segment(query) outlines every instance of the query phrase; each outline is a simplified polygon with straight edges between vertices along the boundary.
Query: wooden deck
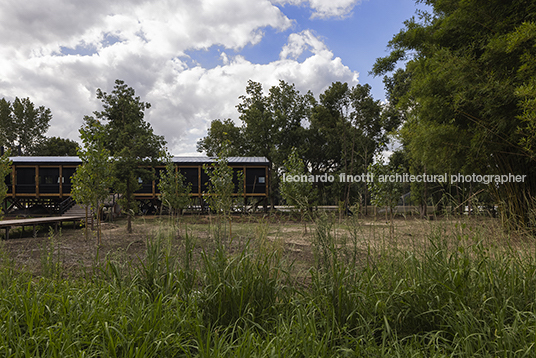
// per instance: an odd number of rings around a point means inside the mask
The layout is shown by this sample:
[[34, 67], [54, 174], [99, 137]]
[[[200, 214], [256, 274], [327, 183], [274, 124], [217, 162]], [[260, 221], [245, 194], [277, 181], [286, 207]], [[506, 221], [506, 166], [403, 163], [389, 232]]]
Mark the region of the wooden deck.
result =
[[19, 227], [32, 226], [35, 234], [35, 226], [42, 224], [55, 224], [55, 229], [57, 232], [57, 226], [63, 222], [70, 221], [75, 222], [85, 220], [85, 215], [77, 215], [75, 216], [68, 216], [48, 217], [36, 218], [22, 219], [4, 220], [0, 220], [0, 229], [5, 229], [5, 240], [9, 239], [9, 230], [13, 227]]

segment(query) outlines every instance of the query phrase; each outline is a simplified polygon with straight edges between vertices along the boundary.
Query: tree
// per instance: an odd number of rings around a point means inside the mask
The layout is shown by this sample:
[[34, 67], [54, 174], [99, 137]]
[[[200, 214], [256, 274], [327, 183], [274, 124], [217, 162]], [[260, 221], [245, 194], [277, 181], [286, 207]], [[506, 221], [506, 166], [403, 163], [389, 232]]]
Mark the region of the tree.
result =
[[[204, 198], [209, 205], [210, 209], [218, 214], [217, 233], [217, 240], [220, 240], [223, 232], [222, 222], [228, 221], [231, 235], [231, 212], [235, 203], [235, 199], [232, 194], [235, 192], [235, 184], [233, 180], [234, 174], [233, 168], [228, 166], [229, 142], [224, 142], [221, 153], [219, 153], [215, 163], [211, 165], [204, 165], [203, 168], [209, 179], [207, 191], [204, 194]], [[237, 193], [242, 193], [244, 188], [239, 186], [243, 183], [243, 174], [241, 170], [237, 176], [238, 186]]]
[[257, 156], [264, 156], [272, 163], [273, 175], [270, 181], [270, 202], [274, 206], [280, 173], [284, 161], [290, 153], [292, 146], [301, 147], [304, 143], [304, 129], [302, 123], [307, 121], [310, 106], [308, 96], [302, 96], [293, 86], [281, 80], [278, 86], [272, 86], [266, 95], [261, 84], [250, 80], [246, 88], [246, 95], [240, 96], [240, 103], [236, 106], [242, 122], [242, 127], [236, 127], [231, 120], [224, 121], [216, 120], [212, 122], [207, 136], [198, 142], [198, 151], [206, 151], [207, 155], [217, 155], [221, 150], [225, 141], [230, 142], [227, 151], [228, 155]]
[[[9, 151], [3, 153], [0, 157], [0, 178], [4, 178], [0, 182], [0, 203], [3, 203], [7, 195], [8, 189], [5, 180], [7, 176], [12, 174], [12, 170], [11, 165], [12, 163], [9, 158], [10, 154]], [[3, 215], [3, 210], [0, 205], [0, 219]]]
[[233, 170], [228, 164], [227, 145], [223, 149], [219, 154], [216, 161], [213, 165], [204, 165], [203, 169], [209, 178], [208, 187], [205, 197], [205, 199], [209, 205], [210, 209], [225, 218], [229, 217], [233, 204], [233, 194], [235, 187], [233, 180]]
[[305, 233], [307, 229], [305, 218], [316, 201], [316, 191], [313, 187], [313, 183], [308, 180], [309, 176], [307, 172], [303, 161], [300, 157], [296, 148], [292, 148], [290, 155], [284, 164], [284, 174], [283, 179], [280, 184], [280, 192], [287, 205], [293, 206], [293, 211], [298, 212], [304, 222]]
[[119, 203], [128, 217], [127, 232], [132, 233], [132, 216], [139, 210], [134, 194], [141, 186], [140, 182], [152, 180], [154, 175], [153, 167], [159, 162], [165, 141], [163, 137], [155, 134], [149, 123], [144, 120], [144, 111], [150, 107], [150, 103], [142, 102], [139, 97], [135, 97], [135, 92], [133, 88], [129, 87], [121, 80], [116, 80], [113, 91], [109, 94], [97, 88], [97, 98], [103, 102], [103, 110], [99, 112], [93, 112], [96, 118], [105, 122], [102, 127], [105, 147], [113, 158], [114, 191], [120, 195]]
[[[388, 140], [386, 134], [395, 129], [397, 125], [396, 121], [391, 121], [391, 117], [387, 116], [382, 116], [382, 108], [379, 100], [374, 100], [370, 94], [371, 88], [368, 84], [362, 85], [357, 84], [350, 92], [349, 96], [352, 109], [350, 116], [350, 124], [353, 126], [352, 131], [352, 136], [350, 149], [346, 159], [346, 166], [348, 173], [353, 174], [357, 171], [367, 175], [369, 164], [376, 152], [383, 147], [382, 143]], [[364, 192], [362, 205], [365, 207], [365, 214], [367, 214], [368, 187], [363, 182], [362, 187]], [[345, 201], [346, 207], [350, 206], [351, 184], [347, 182]]]
[[52, 117], [50, 109], [41, 106], [36, 108], [29, 98], [21, 99], [16, 97], [12, 104], [3, 98], [0, 101], [0, 140], [2, 145], [12, 150], [12, 155], [29, 155], [35, 146], [45, 139], [44, 135], [49, 127], [49, 123]]
[[403, 174], [401, 168], [394, 168], [383, 162], [384, 159], [382, 155], [377, 155], [374, 163], [369, 164], [369, 172], [373, 180], [372, 180], [367, 183], [371, 196], [372, 204], [378, 207], [385, 207], [386, 219], [389, 217], [391, 225], [391, 234], [394, 234], [394, 225], [393, 221], [395, 208], [403, 193], [403, 183], [388, 178], [397, 174]]
[[[329, 171], [341, 174], [352, 175], [366, 173], [374, 155], [387, 140], [386, 134], [393, 129], [393, 125], [382, 116], [382, 108], [380, 102], [372, 98], [369, 85], [357, 85], [351, 88], [346, 83], [334, 82], [324, 93], [319, 96], [319, 102], [313, 104], [311, 119], [311, 124], [307, 132], [308, 145], [305, 157], [309, 159], [313, 174], [318, 174]], [[348, 182], [344, 185], [339, 183], [328, 185], [336, 189], [330, 191], [331, 195], [344, 202], [344, 207], [349, 207], [351, 202], [358, 197], [362, 197], [363, 205], [366, 205], [368, 195], [366, 183], [354, 183]], [[323, 191], [329, 188], [324, 188], [319, 188]]]
[[166, 159], [166, 170], [161, 173], [160, 179], [158, 185], [161, 200], [163, 205], [167, 206], [170, 210], [172, 218], [176, 214], [179, 218], [184, 209], [189, 205], [190, 199], [189, 195], [191, 191], [192, 184], [190, 183], [186, 184], [186, 179], [180, 172], [173, 162], [171, 156], [168, 155]]
[[[110, 152], [106, 149], [103, 135], [104, 131], [102, 125], [92, 117], [87, 116], [84, 118], [85, 123], [79, 131], [84, 146], [78, 149], [78, 155], [82, 161], [82, 165], [79, 166], [72, 178], [72, 195], [75, 201], [90, 207], [97, 217], [97, 243], [101, 244], [101, 233], [100, 226], [101, 210], [105, 201], [109, 196], [109, 191], [112, 184], [112, 168], [110, 160]], [[86, 208], [86, 239], [87, 237], [87, 229], [88, 217]]]
[[523, 23], [513, 31], [504, 36], [494, 44], [494, 48], [500, 52], [505, 52], [510, 55], [513, 54], [518, 54], [519, 58], [519, 66], [516, 70], [515, 76], [518, 82], [514, 93], [518, 100], [522, 111], [518, 117], [521, 121], [519, 132], [521, 136], [520, 143], [533, 159], [536, 157], [536, 63], [536, 23], [533, 18], [533, 21]]
[[[397, 61], [407, 60], [405, 67], [406, 87], [399, 97], [398, 109], [406, 109], [408, 117], [405, 127], [411, 126], [413, 130], [403, 132], [403, 140], [413, 147], [411, 157], [423, 159], [419, 164], [429, 170], [433, 167], [445, 171], [449, 169], [462, 173], [467, 172], [494, 174], [525, 174], [530, 179], [524, 183], [509, 183], [488, 187], [502, 207], [503, 223], [512, 227], [525, 226], [533, 201], [525, 195], [536, 193], [536, 172], [530, 148], [533, 118], [532, 106], [535, 93], [532, 89], [536, 73], [534, 63], [536, 34], [534, 30], [536, 3], [528, 0], [514, 2], [462, 0], [429, 0], [425, 2], [433, 7], [433, 13], [423, 13], [419, 20], [413, 18], [405, 22], [406, 27], [388, 43], [392, 50], [389, 56], [377, 60], [372, 71], [378, 76], [394, 71]], [[418, 141], [426, 145], [417, 145]]]
[[212, 121], [206, 137], [203, 138], [197, 142], [197, 152], [206, 152], [206, 155], [213, 157], [217, 156], [223, 149], [225, 143], [233, 143], [228, 149], [230, 156], [240, 156], [244, 152], [243, 139], [243, 134], [240, 127], [237, 127], [231, 119], [227, 119], [223, 121], [217, 119]]
[[76, 156], [78, 152], [78, 143], [72, 140], [58, 137], [51, 137], [45, 139], [34, 147], [31, 152], [31, 155], [36, 156]]
[[[369, 85], [360, 85], [350, 88], [347, 83], [335, 82], [316, 100], [311, 92], [301, 96], [294, 86], [283, 81], [272, 87], [265, 93], [260, 83], [249, 80], [245, 95], [240, 97], [240, 102], [237, 107], [243, 127], [238, 127], [230, 120], [223, 121], [213, 120], [207, 136], [198, 142], [198, 151], [206, 151], [208, 155], [215, 155], [224, 141], [229, 140], [232, 155], [263, 156], [272, 162], [272, 174], [270, 182], [270, 200], [272, 205], [278, 198], [278, 192], [285, 161], [296, 147], [305, 165], [312, 174], [321, 174], [331, 172], [343, 172], [349, 175], [364, 173], [380, 143], [386, 141], [385, 134], [398, 124], [390, 117], [382, 118], [380, 102], [371, 98]], [[325, 202], [332, 202], [336, 198], [342, 200], [347, 204], [356, 197], [359, 189], [363, 189], [365, 202], [367, 197], [365, 184], [314, 183]]]

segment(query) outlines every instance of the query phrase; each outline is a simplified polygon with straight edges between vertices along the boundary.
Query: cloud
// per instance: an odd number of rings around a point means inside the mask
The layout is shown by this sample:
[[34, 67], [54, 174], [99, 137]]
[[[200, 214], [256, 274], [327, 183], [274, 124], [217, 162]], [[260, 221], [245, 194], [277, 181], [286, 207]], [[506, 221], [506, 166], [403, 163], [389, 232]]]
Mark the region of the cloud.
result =
[[280, 58], [282, 59], [291, 58], [296, 60], [307, 50], [314, 54], [320, 54], [323, 52], [329, 52], [327, 48], [323, 42], [313, 35], [313, 33], [309, 30], [305, 30], [299, 33], [294, 33], [289, 36], [288, 43], [285, 45], [280, 53]]
[[78, 46], [93, 45], [97, 48], [102, 48], [108, 35], [113, 35], [122, 42], [131, 46], [137, 43], [145, 43], [145, 48], [157, 53], [177, 55], [186, 49], [197, 48], [207, 48], [215, 44], [219, 44], [229, 48], [240, 48], [251, 43], [258, 43], [262, 37], [262, 28], [270, 26], [279, 30], [285, 30], [293, 23], [267, 0], [250, 1], [246, 0], [206, 0], [202, 1], [180, 0], [171, 2], [164, 0], [124, 0], [116, 1], [98, 0], [84, 1], [52, 0], [30, 0], [24, 1], [8, 0], [0, 13], [0, 31], [4, 47], [24, 57], [46, 55], [61, 51], [60, 47], [74, 48]]
[[350, 15], [353, 8], [362, 0], [277, 0], [274, 2], [283, 5], [288, 4], [298, 6], [307, 4], [313, 11], [311, 18], [320, 18], [324, 19], [329, 18], [344, 18]]
[[[239, 102], [239, 96], [245, 94], [245, 88], [249, 79], [260, 82], [266, 90], [278, 83], [280, 79], [295, 84], [298, 90], [304, 94], [310, 89], [316, 96], [322, 92], [334, 81], [348, 82], [352, 86], [358, 83], [358, 74], [342, 64], [341, 58], [334, 58], [333, 53], [327, 50], [325, 45], [309, 33], [303, 34], [290, 34], [288, 44], [283, 48], [282, 53], [298, 39], [304, 37], [317, 44], [315, 53], [301, 62], [281, 56], [281, 59], [267, 64], [255, 64], [238, 55], [232, 58], [225, 54], [226, 63], [211, 69], [206, 69], [199, 66], [192, 68], [186, 68], [183, 63], [177, 61], [169, 67], [173, 72], [154, 85], [156, 90], [149, 94], [150, 102], [156, 103], [150, 117], [155, 119], [153, 126], [161, 132], [181, 134], [169, 140], [171, 148], [192, 154], [195, 150], [195, 142], [204, 136], [211, 120], [231, 118], [238, 122], [238, 114], [235, 107]], [[203, 135], [187, 130], [192, 127], [203, 129]], [[168, 103], [160, 106], [158, 102]]]
[[[84, 116], [102, 109], [102, 104], [95, 97], [96, 88], [111, 92], [115, 79], [121, 79], [136, 90], [136, 95], [153, 105], [145, 115], [157, 134], [164, 135], [169, 144], [168, 149], [175, 154], [194, 154], [196, 141], [204, 136], [211, 120], [218, 118], [231, 118], [238, 120], [235, 106], [249, 79], [262, 83], [265, 89], [277, 84], [280, 78], [294, 84], [303, 93], [310, 89], [317, 95], [334, 81], [346, 81], [352, 85], [357, 83], [357, 74], [342, 63], [312, 31], [304, 31], [290, 34], [287, 42], [281, 49], [279, 60], [264, 64], [252, 63], [239, 54], [245, 46], [262, 46], [264, 31], [268, 26], [282, 32], [289, 30], [294, 22], [267, 0], [150, 1], [113, 1], [95, 0], [83, 2], [52, 0], [31, 0], [23, 2], [9, 0], [0, 15], [0, 31], [3, 35], [3, 44], [0, 48], [0, 98], [29, 97], [36, 105], [49, 107], [53, 115], [48, 135], [78, 140], [78, 132]], [[210, 68], [194, 65], [184, 53], [189, 50], [209, 49], [213, 46], [221, 48], [220, 65]]]

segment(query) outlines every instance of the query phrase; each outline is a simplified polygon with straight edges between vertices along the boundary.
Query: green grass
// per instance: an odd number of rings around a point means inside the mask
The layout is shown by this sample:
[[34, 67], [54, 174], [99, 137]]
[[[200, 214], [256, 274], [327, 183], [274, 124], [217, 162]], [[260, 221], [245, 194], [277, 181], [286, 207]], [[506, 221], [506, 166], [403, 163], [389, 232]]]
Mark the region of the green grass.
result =
[[498, 244], [461, 224], [449, 232], [439, 229], [431, 232], [426, 245], [414, 245], [414, 251], [387, 244], [378, 246], [366, 241], [365, 259], [357, 242], [361, 237], [355, 223], [349, 225], [345, 235], [336, 232], [333, 218], [318, 218], [312, 242], [314, 255], [306, 286], [292, 275], [292, 263], [281, 251], [255, 242], [266, 239], [267, 226], [261, 222], [251, 237], [244, 237], [239, 249], [230, 250], [233, 238], [219, 236], [212, 247], [198, 248], [196, 238], [183, 231], [180, 251], [173, 250], [174, 230], [162, 230], [147, 239], [147, 251], [144, 260], [123, 262], [110, 258], [85, 278], [62, 279], [55, 260], [45, 256], [43, 264], [50, 268], [38, 277], [15, 270], [13, 261], [1, 254], [0, 291], [0, 357], [7, 357], [395, 357], [533, 357], [536, 353], [536, 263], [531, 255]]

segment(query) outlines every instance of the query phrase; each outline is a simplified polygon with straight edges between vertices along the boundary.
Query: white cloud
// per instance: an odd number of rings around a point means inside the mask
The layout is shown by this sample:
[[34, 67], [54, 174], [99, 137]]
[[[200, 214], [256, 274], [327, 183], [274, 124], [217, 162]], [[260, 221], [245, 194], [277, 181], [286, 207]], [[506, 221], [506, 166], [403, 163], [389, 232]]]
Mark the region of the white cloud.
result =
[[122, 41], [130, 45], [144, 41], [146, 49], [156, 53], [177, 55], [186, 49], [195, 48], [207, 48], [215, 44], [220, 44], [226, 47], [236, 49], [251, 43], [258, 43], [262, 36], [262, 28], [270, 26], [280, 30], [286, 29], [293, 23], [267, 0], [250, 1], [246, 0], [206, 0], [202, 1], [180, 0], [171, 2], [166, 0], [128, 0], [116, 1], [98, 0], [84, 1], [52, 0], [7, 0], [0, 13], [0, 32], [2, 36], [3, 47], [16, 52], [22, 56], [41, 56], [60, 51], [60, 46], [74, 48], [78, 45], [93, 45], [100, 48], [106, 35], [112, 34]]
[[[155, 118], [154, 125], [160, 132], [181, 134], [185, 137], [175, 137], [175, 141], [169, 147], [192, 154], [195, 150], [195, 142], [204, 136], [211, 120], [231, 118], [238, 122], [238, 114], [235, 107], [239, 101], [238, 97], [245, 93], [245, 88], [249, 79], [262, 83], [265, 90], [272, 86], [277, 85], [280, 79], [295, 84], [298, 90], [304, 94], [309, 90], [317, 95], [324, 91], [333, 81], [349, 82], [352, 86], [358, 83], [358, 74], [342, 64], [341, 58], [336, 58], [320, 41], [315, 49], [321, 49], [301, 62], [285, 58], [266, 64], [251, 63], [239, 55], [232, 58], [227, 57], [228, 63], [212, 69], [206, 69], [199, 67], [185, 69], [182, 63], [176, 63], [173, 69], [173, 74], [155, 84], [155, 91], [148, 96], [157, 101], [165, 102], [169, 104], [157, 109], [157, 103], [149, 118]], [[204, 129], [202, 136], [196, 132], [185, 132], [192, 127]], [[289, 45], [299, 37], [305, 34], [290, 34]], [[173, 94], [173, 98], [162, 99], [164, 94]], [[317, 39], [310, 38], [316, 44]], [[305, 37], [309, 38], [309, 33]]]
[[288, 4], [298, 6], [307, 4], [313, 11], [311, 18], [343, 18], [349, 16], [356, 5], [362, 1], [360, 0], [275, 0], [274, 3], [278, 3], [282, 5]]
[[282, 59], [291, 58], [296, 60], [301, 55], [307, 50], [310, 50], [313, 54], [317, 55], [323, 52], [329, 52], [325, 44], [316, 37], [313, 34], [310, 30], [305, 30], [299, 33], [294, 33], [289, 36], [288, 43], [285, 45], [280, 53], [280, 58]]
[[[262, 45], [263, 29], [270, 27], [280, 31], [288, 30], [293, 22], [267, 0], [149, 1], [144, 0], [111, 2], [103, 0], [76, 2], [56, 0], [29, 0], [24, 2], [8, 0], [0, 13], [0, 32], [3, 42], [0, 52], [0, 98], [29, 97], [35, 104], [49, 107], [53, 115], [48, 135], [77, 139], [83, 116], [102, 109], [101, 103], [96, 99], [95, 92], [98, 87], [110, 93], [115, 79], [123, 79], [142, 99], [153, 104], [145, 116], [157, 133], [165, 136], [170, 150], [175, 154], [194, 154], [196, 141], [204, 135], [211, 120], [218, 118], [237, 118], [236, 105], [249, 79], [262, 83], [265, 89], [278, 84], [279, 78], [295, 84], [302, 93], [311, 90], [318, 95], [334, 81], [346, 81], [353, 85], [357, 82], [357, 73], [349, 69], [310, 30], [290, 35], [287, 43], [281, 50], [279, 60], [264, 64], [251, 63], [238, 53], [246, 45]], [[211, 68], [189, 65], [185, 50], [208, 49], [215, 44], [230, 50], [221, 54], [221, 65]], [[90, 51], [88, 55], [61, 55], [62, 48]]]

